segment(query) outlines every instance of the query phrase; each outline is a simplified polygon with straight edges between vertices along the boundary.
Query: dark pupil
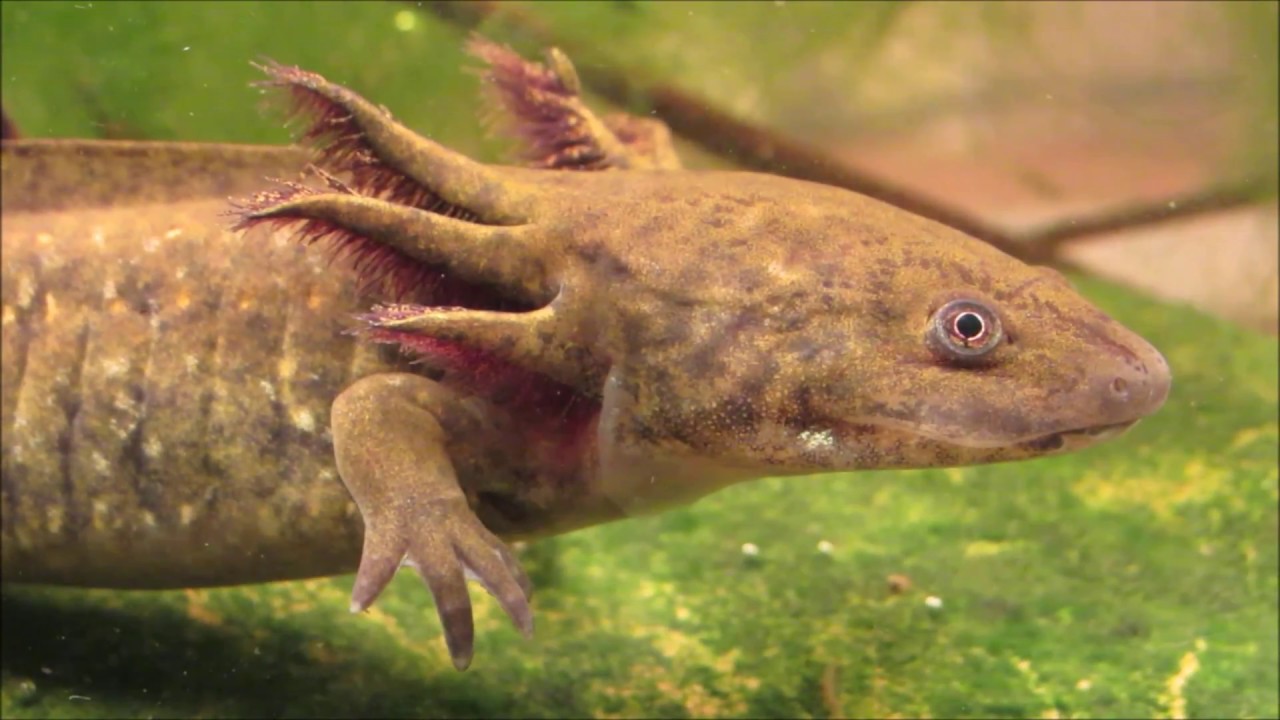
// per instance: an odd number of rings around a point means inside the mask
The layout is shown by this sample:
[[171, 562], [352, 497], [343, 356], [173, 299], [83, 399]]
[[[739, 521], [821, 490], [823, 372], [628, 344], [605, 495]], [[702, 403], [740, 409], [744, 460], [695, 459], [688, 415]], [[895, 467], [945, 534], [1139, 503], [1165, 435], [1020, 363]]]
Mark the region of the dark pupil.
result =
[[981, 318], [973, 312], [966, 312], [957, 317], [954, 324], [955, 331], [962, 337], [967, 340], [971, 340], [980, 335], [984, 329], [984, 324]]

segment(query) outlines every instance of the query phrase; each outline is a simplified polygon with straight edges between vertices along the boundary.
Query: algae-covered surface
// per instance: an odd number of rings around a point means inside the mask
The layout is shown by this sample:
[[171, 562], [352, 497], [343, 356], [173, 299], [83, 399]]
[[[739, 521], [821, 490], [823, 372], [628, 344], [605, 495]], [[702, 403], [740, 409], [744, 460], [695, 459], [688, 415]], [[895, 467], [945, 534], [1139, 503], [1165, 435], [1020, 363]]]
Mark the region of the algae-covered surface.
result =
[[[350, 577], [212, 590], [139, 593], [6, 587], [0, 643], [0, 712], [5, 718], [143, 716], [891, 716], [1279, 716], [1277, 559], [1277, 341], [1101, 282], [1077, 278], [1081, 290], [1159, 347], [1173, 365], [1174, 387], [1166, 408], [1119, 440], [1076, 454], [1024, 463], [962, 469], [844, 474], [751, 482], [664, 515], [625, 521], [534, 544], [522, 556], [535, 584], [536, 638], [523, 640], [489, 598], [477, 591], [477, 659], [466, 674], [451, 669], [429, 595], [409, 573], [397, 579], [369, 614], [346, 613]], [[2, 8], [5, 106], [29, 135], [94, 136], [105, 128], [155, 139], [283, 141], [278, 121], [258, 111], [248, 60], [264, 55], [320, 70], [383, 103], [414, 128], [473, 153], [495, 153], [474, 122], [474, 79], [458, 72], [462, 32], [417, 13], [409, 31], [400, 4], [237, 5], [221, 12], [195, 2], [181, 19], [163, 4], [6, 4]], [[64, 43], [77, 53], [49, 52]]]

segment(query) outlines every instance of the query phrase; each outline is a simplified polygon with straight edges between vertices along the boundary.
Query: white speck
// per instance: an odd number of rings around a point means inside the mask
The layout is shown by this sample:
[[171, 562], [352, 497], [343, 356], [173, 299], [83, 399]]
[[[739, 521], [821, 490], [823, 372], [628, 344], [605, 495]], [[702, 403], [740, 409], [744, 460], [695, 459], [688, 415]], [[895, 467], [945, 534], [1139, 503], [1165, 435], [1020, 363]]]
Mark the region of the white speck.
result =
[[172, 240], [177, 238], [182, 235], [182, 228], [174, 228], [169, 230], [164, 234], [164, 238], [168, 240]]
[[116, 286], [113, 280], [108, 280], [104, 283], [103, 290], [103, 294], [104, 300], [111, 300], [117, 298], [117, 291]]
[[145, 456], [149, 459], [155, 459], [159, 457], [163, 450], [162, 442], [153, 437], [149, 437], [144, 442], [142, 448]]
[[755, 557], [759, 555], [760, 551], [758, 545], [748, 542], [741, 545], [741, 551], [744, 556], [749, 557]]
[[184, 357], [184, 364], [188, 373], [195, 373], [199, 368], [199, 361], [197, 356], [193, 354], [186, 354]]
[[187, 273], [187, 269], [184, 265], [180, 267], [175, 270], [175, 278], [179, 280], [184, 279]]
[[927, 607], [937, 610], [943, 608], [943, 601], [939, 597], [931, 595], [925, 598], [924, 602]]
[[266, 395], [269, 400], [276, 401], [276, 394], [274, 386], [269, 382], [265, 380], [260, 380], [259, 384], [262, 390]]
[[109, 379], [118, 377], [126, 372], [129, 368], [130, 364], [127, 358], [113, 358], [104, 362], [104, 376]]
[[1178, 205], [1177, 201], [1170, 201], [1167, 203], [1167, 207], [1172, 210], [1177, 208]]
[[834, 550], [834, 545], [830, 542], [826, 540], [822, 540], [818, 542], [817, 547], [818, 552], [829, 556]]
[[1091, 689], [1092, 683], [1090, 679], [1085, 678], [1078, 681], [1075, 685], [1076, 689], [1082, 691], [1086, 691]]
[[829, 429], [823, 430], [806, 430], [799, 433], [798, 437], [808, 450], [813, 451], [825, 449], [829, 449], [835, 446], [835, 439], [833, 431]]
[[88, 696], [78, 695], [76, 694], [72, 694], [68, 696], [68, 700], [78, 700], [87, 701], [92, 699]]
[[64, 514], [62, 508], [53, 505], [46, 512], [46, 516], [47, 526], [50, 533], [57, 535], [63, 526]]
[[160, 243], [160, 239], [155, 237], [149, 237], [144, 241], [143, 246], [144, 251], [148, 253], [154, 253], [159, 249]]
[[19, 308], [27, 309], [34, 298], [35, 290], [34, 284], [29, 276], [24, 275], [20, 277], [17, 293], [17, 304]]
[[105, 456], [98, 452], [94, 452], [91, 457], [94, 468], [100, 475], [109, 475], [111, 470], [111, 464]]
[[96, 228], [92, 231], [91, 240], [96, 247], [100, 248], [105, 247], [105, 235], [101, 229]]
[[185, 46], [181, 49], [185, 52], [190, 51], [191, 47], [189, 46]]
[[315, 420], [313, 414], [307, 410], [304, 409], [293, 412], [293, 422], [296, 428], [304, 432], [309, 433], [315, 431]]

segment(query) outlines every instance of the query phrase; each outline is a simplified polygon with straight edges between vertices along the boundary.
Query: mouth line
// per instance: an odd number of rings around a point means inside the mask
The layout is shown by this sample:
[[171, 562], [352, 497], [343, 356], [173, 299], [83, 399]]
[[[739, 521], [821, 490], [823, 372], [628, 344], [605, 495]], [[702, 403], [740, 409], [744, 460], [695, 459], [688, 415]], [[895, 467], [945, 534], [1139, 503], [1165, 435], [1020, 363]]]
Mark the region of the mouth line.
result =
[[855, 435], [872, 430], [886, 430], [921, 436], [952, 445], [975, 448], [1021, 447], [1044, 452], [1065, 447], [1069, 439], [1104, 439], [1118, 435], [1138, 423], [1138, 418], [1124, 421], [1087, 426], [1055, 431], [1027, 438], [1009, 438], [1002, 440], [989, 440], [985, 442], [965, 442], [939, 433], [921, 432], [920, 428], [904, 427], [897, 423], [880, 421], [851, 424], [839, 423], [832, 424], [847, 431], [851, 428], [860, 428], [849, 433]]
[[1018, 443], [1022, 446], [1039, 450], [1048, 450], [1059, 449], [1065, 446], [1068, 439], [1073, 438], [1100, 438], [1113, 437], [1130, 428], [1138, 422], [1137, 420], [1131, 420], [1120, 422], [1096, 425], [1051, 433]]
[[1137, 419], [1119, 422], [1085, 427], [1073, 430], [1065, 431], [1058, 433], [1065, 435], [1089, 435], [1089, 436], [1101, 434], [1114, 430], [1126, 429], [1132, 426], [1138, 422]]

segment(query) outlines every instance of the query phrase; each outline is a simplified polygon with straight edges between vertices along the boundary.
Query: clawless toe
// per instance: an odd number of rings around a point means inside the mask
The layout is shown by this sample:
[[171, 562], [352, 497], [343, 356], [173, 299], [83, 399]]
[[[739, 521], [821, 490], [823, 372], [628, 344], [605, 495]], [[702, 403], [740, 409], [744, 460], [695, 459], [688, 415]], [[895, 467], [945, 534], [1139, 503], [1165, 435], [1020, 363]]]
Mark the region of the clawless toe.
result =
[[482, 524], [466, 501], [449, 458], [445, 432], [439, 420], [445, 405], [458, 400], [449, 390], [421, 376], [393, 373], [364, 377], [345, 390], [334, 403], [332, 414], [335, 452], [339, 473], [361, 512], [365, 525], [363, 551], [352, 593], [351, 608], [356, 612], [369, 608], [403, 563], [415, 567], [433, 595], [453, 664], [461, 671], [470, 665], [474, 644], [474, 623], [466, 575], [472, 574], [495, 596], [514, 623], [527, 637], [532, 634], [531, 585], [509, 548]]

